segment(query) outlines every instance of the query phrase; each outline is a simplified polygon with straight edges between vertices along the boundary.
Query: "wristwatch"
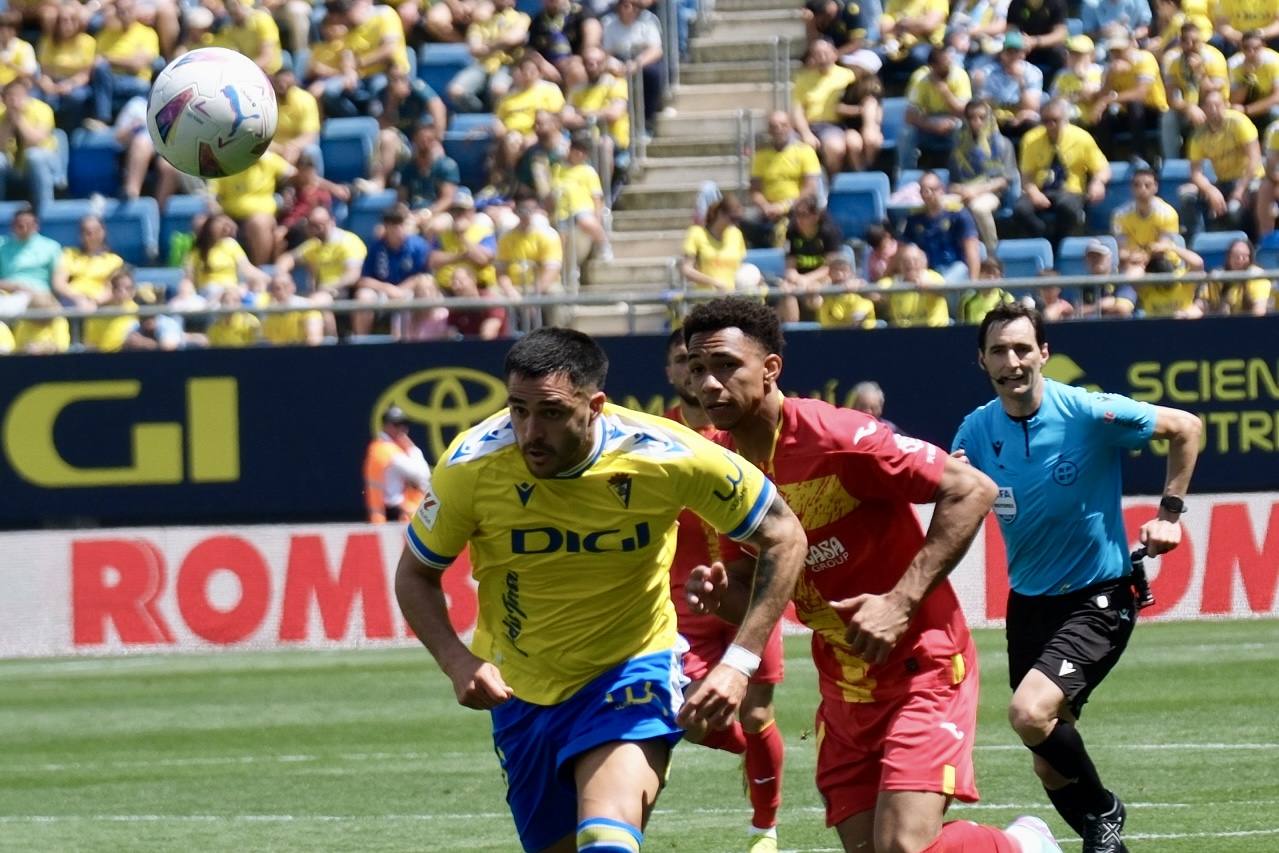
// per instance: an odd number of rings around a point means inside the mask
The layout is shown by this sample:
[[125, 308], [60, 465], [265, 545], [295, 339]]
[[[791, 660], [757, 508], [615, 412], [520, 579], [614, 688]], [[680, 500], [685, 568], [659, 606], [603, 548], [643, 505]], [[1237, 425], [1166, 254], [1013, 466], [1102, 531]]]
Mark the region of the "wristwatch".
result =
[[1162, 497], [1159, 505], [1160, 509], [1175, 514], [1181, 514], [1186, 512], [1185, 503], [1181, 497], [1170, 495], [1166, 495]]

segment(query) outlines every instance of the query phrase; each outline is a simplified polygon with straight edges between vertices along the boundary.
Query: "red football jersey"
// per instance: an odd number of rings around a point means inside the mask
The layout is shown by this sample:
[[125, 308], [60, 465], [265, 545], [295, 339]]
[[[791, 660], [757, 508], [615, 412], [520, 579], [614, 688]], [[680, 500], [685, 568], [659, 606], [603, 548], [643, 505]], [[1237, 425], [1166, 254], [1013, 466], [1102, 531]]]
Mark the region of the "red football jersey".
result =
[[[762, 466], [806, 529], [809, 548], [805, 567], [794, 596], [798, 618], [813, 631], [812, 650], [823, 697], [848, 702], [870, 702], [897, 696], [930, 683], [951, 683], [962, 677], [960, 653], [969, 645], [969, 630], [950, 583], [944, 581], [923, 601], [906, 632], [883, 664], [871, 666], [853, 653], [845, 638], [846, 623], [827, 603], [861, 595], [886, 593], [898, 582], [924, 542], [924, 533], [911, 504], [934, 501], [947, 455], [942, 449], [917, 439], [899, 436], [869, 415], [814, 399], [786, 398], [782, 410], [782, 421], [771, 461]], [[741, 547], [722, 537], [719, 543], [725, 560], [742, 556]], [[712, 439], [735, 450], [731, 435], [719, 431]]]
[[[685, 509], [679, 514], [676, 549], [671, 568], [671, 592], [679, 624], [685, 624], [688, 619], [709, 618], [692, 613], [688, 606], [684, 588], [692, 569], [700, 565], [708, 565], [719, 558], [719, 533], [691, 510]], [[680, 406], [676, 405], [665, 413], [665, 417], [687, 426]], [[696, 431], [707, 437], [713, 437], [716, 431], [709, 426]]]

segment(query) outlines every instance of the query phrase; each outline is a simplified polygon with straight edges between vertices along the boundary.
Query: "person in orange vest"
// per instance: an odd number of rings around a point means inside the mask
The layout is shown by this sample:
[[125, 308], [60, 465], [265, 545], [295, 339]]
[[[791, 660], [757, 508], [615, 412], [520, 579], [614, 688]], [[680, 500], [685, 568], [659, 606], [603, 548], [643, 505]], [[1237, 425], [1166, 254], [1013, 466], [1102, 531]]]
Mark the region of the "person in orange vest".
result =
[[430, 475], [430, 469], [420, 448], [413, 444], [408, 431], [409, 420], [403, 410], [396, 406], [390, 406], [382, 417], [382, 430], [368, 446], [364, 465], [365, 499], [369, 522], [407, 521], [416, 510]]

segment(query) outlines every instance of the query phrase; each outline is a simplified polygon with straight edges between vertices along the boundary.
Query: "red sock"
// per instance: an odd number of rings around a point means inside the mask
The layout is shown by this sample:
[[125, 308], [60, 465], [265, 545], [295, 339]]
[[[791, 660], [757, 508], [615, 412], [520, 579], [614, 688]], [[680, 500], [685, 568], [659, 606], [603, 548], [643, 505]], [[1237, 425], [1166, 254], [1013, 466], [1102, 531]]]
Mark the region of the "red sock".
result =
[[783, 739], [774, 721], [770, 721], [759, 733], [745, 733], [745, 770], [747, 778], [749, 796], [754, 812], [752, 822], [753, 826], [760, 829], [772, 828], [776, 823], [776, 816], [781, 803], [781, 791], [784, 750]]
[[746, 736], [739, 722], [734, 720], [730, 726], [724, 729], [710, 729], [699, 744], [714, 749], [726, 751], [735, 754], [742, 754], [747, 748]]
[[919, 853], [1020, 853], [1019, 846], [1000, 829], [963, 820], [958, 820], [944, 824], [940, 835], [926, 848]]

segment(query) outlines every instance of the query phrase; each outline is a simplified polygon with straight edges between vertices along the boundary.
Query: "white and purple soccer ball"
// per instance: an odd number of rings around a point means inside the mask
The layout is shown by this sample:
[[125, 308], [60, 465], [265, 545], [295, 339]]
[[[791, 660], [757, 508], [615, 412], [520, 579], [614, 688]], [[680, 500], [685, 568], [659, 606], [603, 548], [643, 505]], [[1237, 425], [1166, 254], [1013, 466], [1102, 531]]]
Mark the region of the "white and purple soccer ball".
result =
[[147, 129], [158, 153], [178, 170], [197, 177], [212, 178], [236, 174], [250, 167], [265, 152], [276, 132], [278, 113], [276, 97], [269, 78], [250, 58], [228, 49], [213, 47], [194, 50], [175, 59], [156, 76], [150, 93], [147, 110]]

